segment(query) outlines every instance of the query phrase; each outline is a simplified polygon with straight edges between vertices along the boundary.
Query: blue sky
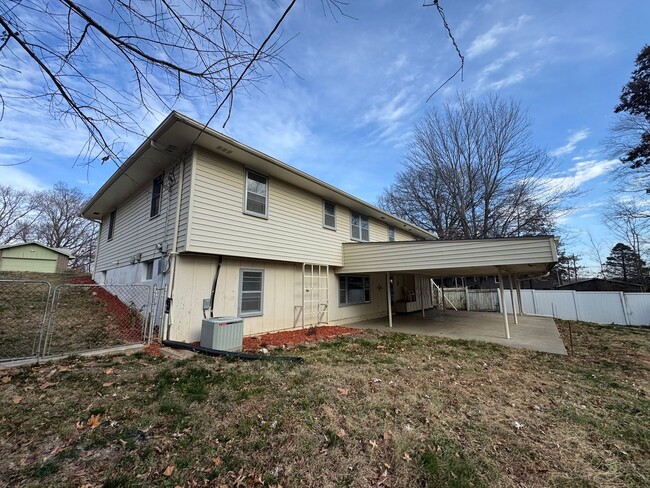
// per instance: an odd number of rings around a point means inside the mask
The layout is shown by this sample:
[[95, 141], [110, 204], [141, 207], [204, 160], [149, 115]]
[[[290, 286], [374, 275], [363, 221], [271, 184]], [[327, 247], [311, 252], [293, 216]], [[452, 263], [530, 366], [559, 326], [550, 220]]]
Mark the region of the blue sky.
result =
[[[427, 103], [428, 96], [458, 67], [458, 59], [435, 10], [417, 1], [350, 1], [344, 12], [358, 20], [323, 13], [320, 2], [299, 1], [284, 25], [283, 38], [298, 36], [287, 45], [282, 55], [293, 71], [282, 69], [256, 87], [237, 94], [232, 117], [225, 130], [218, 119], [211, 126], [372, 203], [398, 172], [413, 125], [427, 109], [453, 99], [458, 89], [476, 97], [492, 92], [520, 101], [533, 120], [533, 140], [556, 157], [560, 170], [556, 176], [584, 191], [573, 212], [562, 219], [562, 226], [571, 236], [569, 250], [583, 255], [583, 264], [592, 265], [586, 229], [607, 254], [615, 242], [601, 222], [600, 213], [611, 188], [613, 161], [608, 158], [602, 146], [614, 118], [613, 108], [633, 68], [634, 57], [649, 40], [650, 1], [602, 2], [498, 0], [482, 2], [440, 0], [466, 61], [463, 83], [458, 76]], [[29, 102], [23, 101], [8, 111], [0, 125], [0, 165], [30, 159], [25, 165], [0, 167], [0, 183], [31, 189], [46, 187], [61, 179], [92, 193], [113, 173], [114, 165], [85, 167], [76, 160], [85, 139], [82, 129], [64, 125]], [[260, 34], [270, 29], [288, 1], [250, 0], [251, 23]], [[0, 88], [6, 90], [39, 82], [34, 70], [23, 64], [20, 73], [1, 71]], [[210, 113], [205, 103], [182, 101], [176, 109], [203, 122]], [[149, 133], [165, 116], [165, 112], [143, 119], [142, 130]], [[140, 144], [139, 136], [124, 137], [127, 150]]]

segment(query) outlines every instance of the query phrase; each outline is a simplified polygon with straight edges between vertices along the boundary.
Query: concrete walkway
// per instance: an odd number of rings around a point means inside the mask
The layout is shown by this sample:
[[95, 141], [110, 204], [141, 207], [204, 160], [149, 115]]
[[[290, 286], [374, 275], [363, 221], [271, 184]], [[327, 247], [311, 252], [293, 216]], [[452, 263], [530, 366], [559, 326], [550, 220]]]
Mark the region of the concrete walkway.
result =
[[413, 334], [444, 337], [456, 339], [475, 340], [563, 355], [568, 354], [557, 328], [552, 318], [526, 315], [519, 317], [519, 324], [515, 326], [513, 316], [509, 314], [510, 331], [511, 339], [505, 339], [504, 334], [503, 314], [493, 312], [476, 312], [427, 310], [424, 320], [420, 312], [393, 316], [393, 329], [389, 328], [387, 317], [365, 321], [346, 325], [352, 327]]

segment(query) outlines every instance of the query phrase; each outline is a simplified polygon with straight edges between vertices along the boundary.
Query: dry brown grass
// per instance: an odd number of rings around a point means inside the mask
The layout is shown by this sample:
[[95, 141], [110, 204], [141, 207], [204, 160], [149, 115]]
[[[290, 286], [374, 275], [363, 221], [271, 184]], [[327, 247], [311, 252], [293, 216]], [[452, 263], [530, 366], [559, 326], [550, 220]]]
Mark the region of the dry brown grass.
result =
[[[278, 362], [237, 362], [201, 357], [180, 361], [142, 356], [70, 361], [55, 365], [44, 365], [13, 371], [0, 386], [0, 477], [7, 485], [172, 486], [387, 486], [650, 486], [650, 348], [649, 331], [573, 324], [575, 356], [563, 357], [480, 343], [371, 332], [293, 350], [306, 359], [301, 365]], [[567, 323], [560, 323], [561, 332], [566, 334]]]

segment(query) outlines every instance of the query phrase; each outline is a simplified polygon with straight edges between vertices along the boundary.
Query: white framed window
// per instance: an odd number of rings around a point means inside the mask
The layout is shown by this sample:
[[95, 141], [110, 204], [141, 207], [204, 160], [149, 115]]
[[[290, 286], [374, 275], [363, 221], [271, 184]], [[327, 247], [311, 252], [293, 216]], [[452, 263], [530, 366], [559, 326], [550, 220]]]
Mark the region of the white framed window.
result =
[[371, 302], [370, 286], [370, 280], [369, 276], [361, 276], [345, 275], [339, 277], [339, 305], [349, 305], [369, 303]]
[[336, 205], [332, 202], [323, 199], [323, 227], [332, 230], [336, 230]]
[[351, 221], [351, 239], [354, 240], [366, 242], [369, 241], [369, 226], [368, 217], [352, 210], [350, 213]]
[[114, 235], [114, 231], [116, 218], [116, 210], [113, 210], [110, 214], [109, 219], [109, 223], [107, 240], [112, 240]]
[[246, 269], [242, 268], [240, 272], [239, 316], [243, 317], [250, 316], [263, 315], [263, 291], [264, 271], [259, 269]]
[[260, 217], [268, 218], [268, 177], [246, 169], [245, 189], [244, 213]]
[[152, 190], [150, 212], [150, 218], [154, 217], [159, 215], [160, 211], [162, 196], [163, 184], [164, 178], [164, 174], [161, 174], [153, 180], [152, 186]]
[[388, 229], [388, 241], [395, 241], [395, 228], [391, 226], [389, 226]]

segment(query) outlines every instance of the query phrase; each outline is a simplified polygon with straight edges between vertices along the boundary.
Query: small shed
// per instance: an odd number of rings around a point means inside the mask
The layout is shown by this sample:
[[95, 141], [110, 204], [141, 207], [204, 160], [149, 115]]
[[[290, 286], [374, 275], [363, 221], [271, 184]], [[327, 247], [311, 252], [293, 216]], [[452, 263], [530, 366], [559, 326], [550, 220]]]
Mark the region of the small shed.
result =
[[13, 244], [0, 246], [0, 271], [53, 273], [62, 272], [69, 268], [69, 260], [73, 257], [71, 251], [67, 249], [62, 249], [52, 248], [36, 242], [27, 242], [25, 243]]

